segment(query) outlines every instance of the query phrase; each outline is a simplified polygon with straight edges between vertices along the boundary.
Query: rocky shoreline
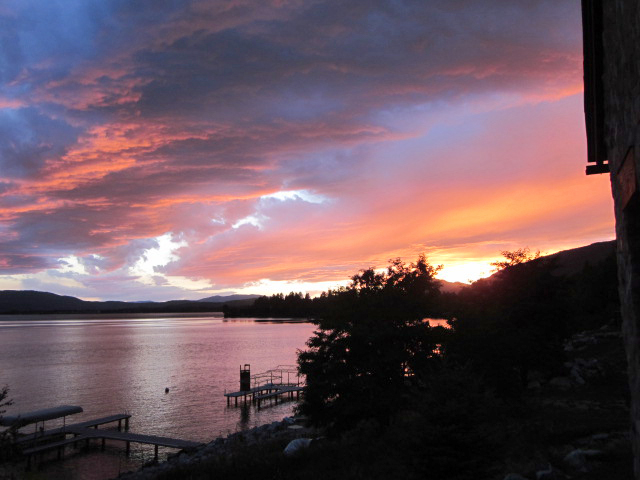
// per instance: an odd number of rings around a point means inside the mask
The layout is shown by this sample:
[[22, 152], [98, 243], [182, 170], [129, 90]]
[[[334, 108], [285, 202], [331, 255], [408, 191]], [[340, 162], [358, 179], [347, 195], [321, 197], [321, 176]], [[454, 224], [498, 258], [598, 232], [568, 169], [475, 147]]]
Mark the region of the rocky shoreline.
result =
[[[543, 451], [539, 451], [528, 460], [521, 459], [502, 480], [548, 480], [567, 479], [632, 478], [631, 466], [630, 433], [628, 427], [629, 406], [626, 379], [626, 362], [619, 326], [605, 325], [599, 329], [575, 334], [565, 342], [564, 349], [567, 357], [564, 366], [564, 374], [548, 379], [537, 377], [530, 378], [528, 388], [530, 399], [537, 403], [542, 418], [546, 418], [546, 422], [537, 422], [542, 434], [547, 436], [549, 443]], [[562, 419], [576, 424], [575, 431], [570, 429], [560, 432], [561, 428], [553, 424]]]
[[276, 440], [284, 441], [304, 437], [312, 437], [316, 435], [315, 431], [304, 426], [304, 419], [300, 417], [286, 417], [281, 421], [274, 422], [231, 434], [226, 437], [219, 437], [190, 451], [183, 450], [169, 456], [165, 462], [147, 464], [136, 471], [123, 473], [116, 477], [120, 480], [144, 480], [157, 478], [160, 474], [169, 474], [175, 467], [193, 466], [215, 457], [225, 456], [233, 454], [237, 449]]

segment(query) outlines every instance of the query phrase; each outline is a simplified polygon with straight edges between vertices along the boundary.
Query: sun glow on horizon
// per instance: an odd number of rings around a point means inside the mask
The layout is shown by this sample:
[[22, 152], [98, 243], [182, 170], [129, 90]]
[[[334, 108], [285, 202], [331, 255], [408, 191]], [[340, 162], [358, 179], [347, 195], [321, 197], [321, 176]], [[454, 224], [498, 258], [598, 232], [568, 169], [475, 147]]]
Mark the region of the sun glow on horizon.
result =
[[443, 280], [450, 282], [459, 282], [469, 284], [481, 278], [489, 277], [493, 272], [493, 268], [490, 263], [493, 259], [488, 260], [476, 261], [451, 265], [449, 266], [445, 265], [441, 271], [437, 274], [437, 278]]
[[342, 286], [346, 286], [350, 283], [349, 279], [344, 280], [309, 282], [283, 280], [285, 281], [276, 280], [262, 279], [262, 280], [248, 284], [241, 288], [233, 290], [235, 294], [252, 294], [268, 296], [278, 294], [282, 294], [286, 295], [292, 292], [305, 294], [308, 293], [311, 297], [315, 297], [328, 290], [336, 289]]

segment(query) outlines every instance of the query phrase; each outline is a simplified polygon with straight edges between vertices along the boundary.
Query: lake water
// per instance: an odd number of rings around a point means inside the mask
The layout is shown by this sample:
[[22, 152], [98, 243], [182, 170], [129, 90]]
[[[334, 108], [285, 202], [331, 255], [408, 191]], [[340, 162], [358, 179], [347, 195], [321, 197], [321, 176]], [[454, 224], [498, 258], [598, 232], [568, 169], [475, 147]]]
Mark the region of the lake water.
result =
[[[267, 322], [250, 319], [223, 319], [219, 314], [183, 316], [138, 315], [128, 318], [124, 316], [0, 316], [0, 385], [8, 384], [14, 405], [7, 408], [7, 415], [66, 404], [83, 406], [84, 412], [67, 418], [68, 423], [124, 412], [131, 414], [130, 431], [207, 442], [219, 436], [277, 420], [292, 414], [294, 403], [289, 401], [256, 409], [227, 406], [224, 392], [239, 390], [239, 366], [249, 363], [254, 374], [285, 364], [296, 364], [296, 350], [304, 348], [315, 327], [311, 324]], [[114, 442], [102, 453], [97, 446], [87, 452], [68, 451], [70, 459], [63, 461], [45, 461], [40, 469], [45, 478], [100, 479], [115, 477], [119, 472], [134, 469], [153, 459], [153, 446], [132, 445], [132, 455], [126, 459], [122, 443]], [[160, 449], [162, 459], [175, 450]], [[55, 421], [46, 422], [46, 428], [57, 426]]]

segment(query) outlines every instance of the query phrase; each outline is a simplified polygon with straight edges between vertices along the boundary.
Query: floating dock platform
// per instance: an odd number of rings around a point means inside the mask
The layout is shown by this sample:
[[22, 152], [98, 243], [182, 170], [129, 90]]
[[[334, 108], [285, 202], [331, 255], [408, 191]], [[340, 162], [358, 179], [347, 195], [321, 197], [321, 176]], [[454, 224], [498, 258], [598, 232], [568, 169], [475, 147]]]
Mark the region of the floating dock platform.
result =
[[250, 376], [250, 366], [246, 364], [240, 367], [240, 390], [235, 392], [230, 392], [224, 394], [227, 399], [227, 405], [230, 406], [232, 398], [234, 401], [234, 405], [238, 406], [238, 399], [242, 399], [243, 403], [251, 402], [257, 404], [259, 408], [262, 402], [269, 399], [273, 399], [277, 403], [279, 398], [285, 396], [291, 399], [295, 398], [299, 398], [300, 394], [304, 392], [304, 382], [302, 378], [299, 374], [296, 367], [292, 365], [280, 365], [271, 370]]

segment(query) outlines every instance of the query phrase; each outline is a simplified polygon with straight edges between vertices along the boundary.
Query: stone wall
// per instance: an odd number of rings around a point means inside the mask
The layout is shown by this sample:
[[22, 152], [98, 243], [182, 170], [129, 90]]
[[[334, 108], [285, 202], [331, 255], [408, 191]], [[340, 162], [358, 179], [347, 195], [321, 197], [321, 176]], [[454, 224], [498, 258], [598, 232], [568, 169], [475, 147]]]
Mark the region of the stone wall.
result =
[[604, 30], [603, 34], [604, 52], [603, 78], [604, 88], [605, 136], [615, 208], [619, 279], [619, 284], [626, 351], [628, 362], [631, 397], [632, 435], [634, 458], [635, 477], [640, 480], [640, 210], [639, 191], [629, 199], [630, 189], [638, 185], [638, 175], [640, 167], [640, 2], [636, 0], [603, 0], [604, 18]]

